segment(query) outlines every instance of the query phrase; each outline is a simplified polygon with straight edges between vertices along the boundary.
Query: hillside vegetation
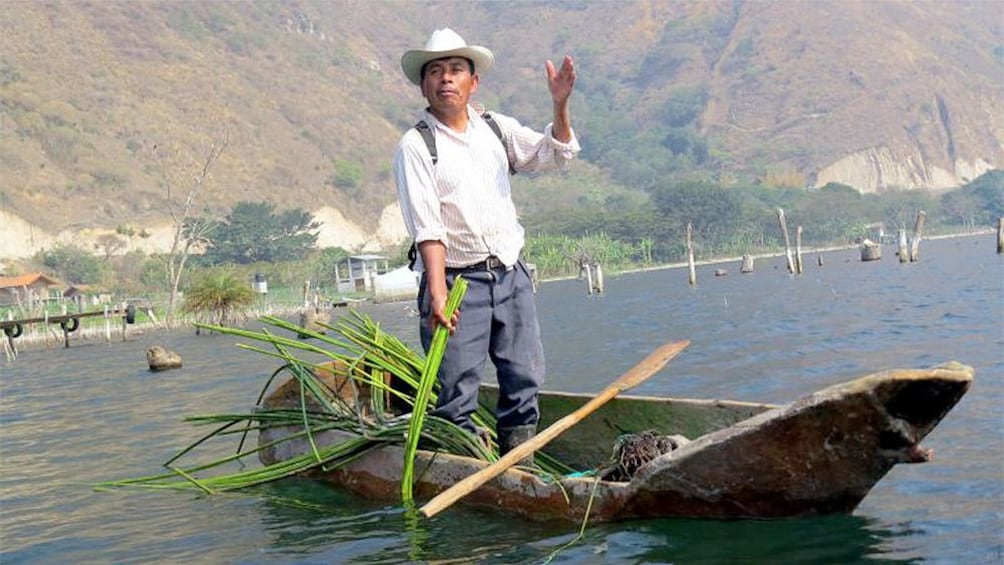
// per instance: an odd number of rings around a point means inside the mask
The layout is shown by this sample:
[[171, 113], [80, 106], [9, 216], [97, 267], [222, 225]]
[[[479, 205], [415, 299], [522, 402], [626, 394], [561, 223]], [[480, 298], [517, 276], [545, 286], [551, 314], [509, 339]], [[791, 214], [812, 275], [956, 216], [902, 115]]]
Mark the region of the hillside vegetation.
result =
[[[497, 68], [484, 76], [478, 101], [539, 128], [548, 121], [550, 108], [543, 71], [543, 60], [575, 55], [580, 76], [572, 116], [583, 145], [582, 159], [566, 175], [515, 179], [518, 202], [531, 230], [584, 214], [608, 215], [641, 210], [668, 184], [689, 180], [724, 189], [821, 186], [835, 182], [865, 192], [958, 187], [990, 169], [1004, 169], [1004, 7], [992, 0], [848, 2], [647, 1], [463, 2], [359, 1], [109, 2], [6, 0], [0, 20], [0, 215], [67, 238], [85, 229], [147, 232], [167, 223], [164, 177], [188, 174], [225, 130], [230, 141], [200, 202], [208, 213], [222, 216], [238, 201], [267, 202], [281, 209], [324, 210], [320, 242], [349, 248], [402, 236], [389, 164], [398, 138], [415, 120], [423, 100], [398, 69], [401, 52], [423, 45], [431, 30], [447, 25], [496, 52]], [[350, 228], [362, 235], [351, 241], [338, 240]]]

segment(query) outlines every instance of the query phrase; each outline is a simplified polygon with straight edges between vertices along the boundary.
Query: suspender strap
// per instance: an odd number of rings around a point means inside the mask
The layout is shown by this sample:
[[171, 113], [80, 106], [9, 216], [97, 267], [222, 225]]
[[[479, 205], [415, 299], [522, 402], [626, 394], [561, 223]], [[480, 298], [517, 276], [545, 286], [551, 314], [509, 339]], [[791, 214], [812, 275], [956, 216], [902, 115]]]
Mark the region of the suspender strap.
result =
[[[429, 125], [423, 119], [415, 124], [414, 128], [419, 132], [429, 152], [434, 167], [438, 162], [438, 152], [435, 140], [435, 134]], [[508, 158], [508, 145], [499, 125], [493, 117], [491, 113], [485, 112], [481, 116], [501, 142], [507, 157], [510, 175], [515, 175], [516, 171], [512, 163]]]
[[509, 165], [509, 171], [510, 175], [515, 175], [516, 171], [513, 166], [512, 162], [508, 158], [508, 145], [500, 127], [490, 112], [483, 112], [482, 117], [487, 124], [499, 139], [507, 156], [507, 161]]
[[409, 270], [414, 271], [418, 255], [417, 244], [413, 241], [407, 253], [407, 257], [409, 261]]
[[414, 127], [421, 135], [426, 145], [431, 156], [432, 162], [434, 166], [438, 163], [438, 153], [434, 134], [429, 125], [424, 120], [420, 120]]

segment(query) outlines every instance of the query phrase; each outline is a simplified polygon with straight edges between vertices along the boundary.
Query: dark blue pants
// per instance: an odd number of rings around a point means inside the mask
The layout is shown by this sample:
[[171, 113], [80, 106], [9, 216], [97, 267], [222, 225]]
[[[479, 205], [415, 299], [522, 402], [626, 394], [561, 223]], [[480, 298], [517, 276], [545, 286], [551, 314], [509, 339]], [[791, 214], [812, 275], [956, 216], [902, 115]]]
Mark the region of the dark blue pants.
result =
[[[499, 429], [536, 424], [539, 418], [537, 394], [545, 374], [545, 365], [531, 281], [527, 268], [520, 260], [514, 268], [460, 273], [468, 282], [468, 289], [460, 308], [459, 322], [454, 335], [449, 338], [438, 376], [441, 387], [434, 415], [451, 421], [471, 431], [475, 431], [469, 416], [477, 409], [478, 391], [486, 361], [490, 358], [495, 366], [500, 390], [496, 414]], [[422, 344], [427, 353], [431, 343], [432, 331], [429, 326], [429, 310], [426, 279], [423, 274], [418, 298]], [[447, 284], [451, 289], [457, 273], [447, 270]]]

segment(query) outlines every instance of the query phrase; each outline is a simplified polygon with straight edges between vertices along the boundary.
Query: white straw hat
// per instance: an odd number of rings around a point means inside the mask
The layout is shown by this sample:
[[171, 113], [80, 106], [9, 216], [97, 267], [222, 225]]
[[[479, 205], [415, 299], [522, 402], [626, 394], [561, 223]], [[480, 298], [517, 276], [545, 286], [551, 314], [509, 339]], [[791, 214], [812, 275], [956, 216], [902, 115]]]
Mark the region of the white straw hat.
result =
[[467, 45], [464, 39], [450, 28], [443, 28], [432, 33], [423, 50], [409, 50], [402, 56], [401, 65], [405, 75], [413, 83], [417, 85], [421, 84], [421, 70], [426, 63], [437, 59], [455, 56], [467, 58], [474, 62], [475, 72], [481, 74], [491, 69], [494, 63], [494, 56], [491, 50], [484, 47], [475, 45]]

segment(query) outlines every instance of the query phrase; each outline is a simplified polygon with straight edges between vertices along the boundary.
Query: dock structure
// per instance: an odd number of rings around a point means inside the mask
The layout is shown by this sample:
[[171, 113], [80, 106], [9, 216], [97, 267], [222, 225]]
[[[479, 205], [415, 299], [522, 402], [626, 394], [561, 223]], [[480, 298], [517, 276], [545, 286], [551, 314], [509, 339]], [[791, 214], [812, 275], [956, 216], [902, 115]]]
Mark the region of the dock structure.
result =
[[[121, 317], [122, 323], [122, 340], [126, 341], [127, 325], [135, 323], [136, 307], [131, 304], [123, 308], [109, 310], [111, 309], [106, 308], [100, 311], [67, 313], [52, 315], [46, 314], [40, 317], [18, 319], [0, 320], [0, 329], [6, 339], [5, 348], [8, 358], [16, 354], [15, 339], [22, 336], [26, 327], [35, 324], [53, 325], [58, 324], [62, 330], [64, 347], [69, 347], [69, 334], [79, 329], [81, 319], [97, 317], [102, 317], [109, 321], [113, 318]], [[107, 325], [107, 336], [110, 341], [110, 324]]]

